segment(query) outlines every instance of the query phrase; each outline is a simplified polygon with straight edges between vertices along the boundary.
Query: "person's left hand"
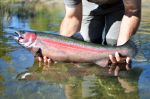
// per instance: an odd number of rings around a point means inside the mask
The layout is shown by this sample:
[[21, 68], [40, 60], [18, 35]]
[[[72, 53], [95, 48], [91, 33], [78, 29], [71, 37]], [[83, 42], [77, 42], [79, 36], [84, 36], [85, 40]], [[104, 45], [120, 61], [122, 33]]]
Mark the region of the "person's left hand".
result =
[[114, 76], [118, 76], [119, 75], [119, 71], [124, 70], [130, 70], [130, 64], [131, 60], [130, 57], [124, 57], [120, 56], [118, 52], [117, 53], [116, 51], [115, 56], [111, 55], [109, 55], [110, 60], [112, 64], [110, 66], [109, 71], [110, 75], [114, 70]]

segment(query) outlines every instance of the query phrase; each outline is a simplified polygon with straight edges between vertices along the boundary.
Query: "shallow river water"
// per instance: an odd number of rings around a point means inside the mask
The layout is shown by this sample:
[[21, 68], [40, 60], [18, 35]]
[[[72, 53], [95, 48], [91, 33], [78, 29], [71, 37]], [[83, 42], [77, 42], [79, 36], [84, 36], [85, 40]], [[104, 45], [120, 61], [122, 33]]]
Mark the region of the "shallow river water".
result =
[[149, 61], [150, 57], [150, 10], [149, 1], [144, 0], [147, 2], [142, 4], [142, 20], [139, 29], [135, 38], [134, 38], [137, 42], [140, 50], [140, 54], [144, 55], [144, 56], [147, 61], [135, 63], [132, 70], [128, 72], [124, 71], [120, 72], [120, 77], [114, 77], [107, 74], [107, 69], [100, 68], [96, 65], [83, 63], [84, 64], [64, 63], [57, 63], [50, 65], [42, 63], [38, 63], [30, 52], [18, 45], [12, 37], [15, 31], [20, 29], [27, 30], [32, 30], [49, 32], [51, 33], [59, 31], [59, 25], [64, 15], [64, 9], [62, 4], [52, 3], [50, 7], [44, 3], [42, 4], [35, 2], [32, 4], [24, 2], [11, 2], [7, 5], [1, 1], [0, 8], [0, 63], [0, 99], [150, 99], [150, 65]]

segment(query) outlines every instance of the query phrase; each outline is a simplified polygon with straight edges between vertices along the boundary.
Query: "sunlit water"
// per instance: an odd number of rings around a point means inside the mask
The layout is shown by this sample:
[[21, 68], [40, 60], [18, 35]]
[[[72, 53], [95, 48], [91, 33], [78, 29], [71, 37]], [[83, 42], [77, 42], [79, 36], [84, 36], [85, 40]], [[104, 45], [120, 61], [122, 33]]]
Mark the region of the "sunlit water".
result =
[[[107, 74], [107, 69], [100, 68], [96, 65], [92, 64], [84, 64], [62, 63], [56, 63], [49, 66], [49, 65], [42, 63], [41, 64], [36, 61], [31, 53], [16, 43], [12, 37], [15, 31], [19, 29], [28, 30], [32, 30], [54, 32], [59, 32], [59, 25], [63, 17], [64, 13], [63, 7], [54, 5], [49, 8], [41, 7], [37, 9], [38, 3], [31, 10], [25, 6], [20, 6], [20, 3], [13, 3], [10, 10], [8, 6], [5, 9], [1, 10], [0, 17], [1, 22], [0, 29], [0, 99], [150, 99], [150, 74], [149, 61], [134, 64], [133, 69], [129, 72], [121, 72], [119, 77], [114, 77]], [[143, 53], [146, 59], [150, 60], [150, 28], [150, 24], [149, 9], [150, 7], [148, 3], [144, 3], [143, 6], [142, 17], [142, 21], [139, 29], [135, 38], [139, 43], [141, 53]], [[26, 14], [23, 13], [26, 11]], [[22, 7], [24, 8], [22, 11]]]

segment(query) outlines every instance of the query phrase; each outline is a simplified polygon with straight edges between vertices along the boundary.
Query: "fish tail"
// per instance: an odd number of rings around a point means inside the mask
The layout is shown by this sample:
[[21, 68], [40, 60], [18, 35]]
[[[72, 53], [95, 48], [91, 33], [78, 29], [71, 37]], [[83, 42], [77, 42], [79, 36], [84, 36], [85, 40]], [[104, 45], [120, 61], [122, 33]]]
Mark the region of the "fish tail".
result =
[[132, 58], [135, 57], [138, 52], [138, 48], [136, 44], [134, 44], [136, 43], [131, 40], [129, 40], [123, 45], [120, 46], [123, 47], [127, 48], [129, 52], [128, 52]]

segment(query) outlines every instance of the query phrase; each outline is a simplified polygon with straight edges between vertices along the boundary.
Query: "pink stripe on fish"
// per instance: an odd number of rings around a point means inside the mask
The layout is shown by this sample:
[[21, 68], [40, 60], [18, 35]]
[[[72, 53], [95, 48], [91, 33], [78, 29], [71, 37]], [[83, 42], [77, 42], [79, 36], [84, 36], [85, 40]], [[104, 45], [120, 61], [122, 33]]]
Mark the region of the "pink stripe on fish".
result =
[[53, 45], [58, 47], [58, 46], [67, 48], [77, 50], [85, 51], [89, 51], [92, 52], [90, 51], [95, 52], [103, 53], [106, 52], [127, 52], [127, 50], [109, 50], [105, 49], [107, 50], [103, 49], [96, 49], [88, 47], [84, 47], [82, 46], [69, 43], [65, 42], [58, 41], [50, 39], [41, 38], [40, 37], [41, 41], [48, 43], [49, 46]]

